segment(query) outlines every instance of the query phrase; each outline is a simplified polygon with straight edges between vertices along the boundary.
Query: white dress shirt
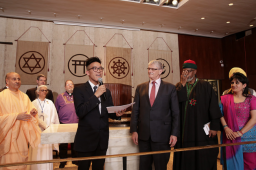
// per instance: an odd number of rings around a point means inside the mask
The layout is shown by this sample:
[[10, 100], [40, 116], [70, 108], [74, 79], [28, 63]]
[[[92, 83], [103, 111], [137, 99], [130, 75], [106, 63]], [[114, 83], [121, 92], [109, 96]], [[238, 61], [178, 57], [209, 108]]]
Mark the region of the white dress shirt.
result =
[[[99, 85], [100, 84], [94, 85], [89, 79], [89, 84], [91, 85], [93, 92], [94, 90], [94, 86], [98, 86], [97, 87], [96, 91], [98, 89]], [[99, 111], [101, 115], [101, 100], [99, 96], [98, 100], [100, 101], [99, 106]]]
[[[155, 99], [156, 97], [161, 83], [161, 78], [160, 78], [156, 80], [155, 81]], [[150, 97], [151, 91], [153, 84], [152, 85], [153, 80], [150, 80], [149, 85], [149, 99]]]

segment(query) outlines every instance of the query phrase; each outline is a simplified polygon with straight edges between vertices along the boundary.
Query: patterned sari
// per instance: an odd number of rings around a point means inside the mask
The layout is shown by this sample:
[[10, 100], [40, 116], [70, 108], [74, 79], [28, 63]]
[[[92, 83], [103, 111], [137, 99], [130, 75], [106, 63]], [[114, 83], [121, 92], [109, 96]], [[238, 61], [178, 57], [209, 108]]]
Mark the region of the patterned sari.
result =
[[[227, 95], [221, 96], [221, 102], [223, 109], [222, 107], [223, 112], [222, 113], [227, 124], [229, 128], [233, 130], [234, 132], [239, 131], [239, 128], [238, 123], [236, 117], [236, 112], [234, 106], [234, 101], [232, 93]], [[226, 162], [227, 170], [244, 170], [243, 153], [243, 149], [241, 145], [237, 145], [235, 146], [228, 146], [225, 148], [223, 149], [226, 149], [226, 153], [225, 157], [223, 154], [222, 157], [223, 160], [223, 155], [226, 159]], [[235, 139], [236, 140], [230, 140], [226, 137], [225, 133], [226, 132], [222, 133], [222, 142], [225, 144], [232, 143], [236, 143], [241, 142], [241, 138], [240, 137]]]

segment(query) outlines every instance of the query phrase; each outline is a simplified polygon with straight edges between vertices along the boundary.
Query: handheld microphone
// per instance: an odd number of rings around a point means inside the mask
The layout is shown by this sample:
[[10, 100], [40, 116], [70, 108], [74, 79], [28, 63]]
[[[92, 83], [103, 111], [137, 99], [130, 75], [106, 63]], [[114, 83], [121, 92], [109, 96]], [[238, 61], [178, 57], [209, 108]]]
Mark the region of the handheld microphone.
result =
[[[103, 85], [103, 81], [102, 78], [98, 78], [99, 86]], [[104, 92], [103, 94], [105, 101], [106, 99], [106, 92]]]

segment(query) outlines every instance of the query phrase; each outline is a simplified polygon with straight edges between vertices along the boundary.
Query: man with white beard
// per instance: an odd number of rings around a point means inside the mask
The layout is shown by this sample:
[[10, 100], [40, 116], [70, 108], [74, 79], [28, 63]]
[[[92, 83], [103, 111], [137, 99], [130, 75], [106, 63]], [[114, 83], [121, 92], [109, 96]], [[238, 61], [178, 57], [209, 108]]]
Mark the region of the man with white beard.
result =
[[[67, 124], [74, 123], [78, 123], [78, 117], [77, 117], [74, 105], [73, 94], [74, 85], [72, 81], [71, 80], [67, 80], [65, 83], [65, 92], [61, 94], [59, 94], [55, 103], [56, 109], [58, 113], [60, 124]], [[59, 145], [59, 151], [60, 149], [59, 155], [61, 159], [63, 159], [67, 158], [68, 143], [64, 143]], [[73, 143], [71, 143], [71, 153], [72, 157], [76, 157], [75, 151], [73, 149]], [[64, 168], [66, 164], [66, 162], [61, 162], [59, 168]], [[75, 164], [76, 164], [76, 162], [72, 162]]]
[[[197, 68], [195, 61], [191, 60], [186, 60], [183, 65], [183, 70], [181, 76], [181, 80], [176, 86], [179, 103], [180, 111], [180, 133], [176, 144], [175, 149], [180, 148], [185, 148], [189, 147], [200, 146], [213, 145], [218, 144], [217, 131], [220, 130], [220, 119], [222, 116], [218, 104], [218, 100], [211, 85], [207, 82], [196, 78]], [[212, 149], [208, 149], [193, 151], [179, 152], [175, 152], [174, 159], [173, 170], [217, 170], [217, 157], [219, 149], [217, 147]], [[203, 128], [209, 122], [209, 133], [206, 133]]]

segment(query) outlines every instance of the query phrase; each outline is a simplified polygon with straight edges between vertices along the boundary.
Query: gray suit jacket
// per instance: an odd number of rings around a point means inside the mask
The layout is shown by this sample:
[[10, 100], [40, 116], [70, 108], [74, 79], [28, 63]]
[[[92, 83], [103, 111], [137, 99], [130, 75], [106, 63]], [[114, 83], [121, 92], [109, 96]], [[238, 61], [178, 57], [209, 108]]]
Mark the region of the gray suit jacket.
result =
[[149, 97], [149, 82], [146, 82], [137, 86], [135, 97], [134, 101], [135, 103], [133, 107], [131, 119], [130, 132], [138, 132], [139, 139], [143, 140], [147, 140], [151, 137], [152, 142], [169, 142], [170, 136], [178, 136], [179, 132], [179, 108], [177, 94], [175, 86], [170, 83], [165, 82], [161, 80], [161, 82], [156, 98], [152, 107], [151, 108]]

